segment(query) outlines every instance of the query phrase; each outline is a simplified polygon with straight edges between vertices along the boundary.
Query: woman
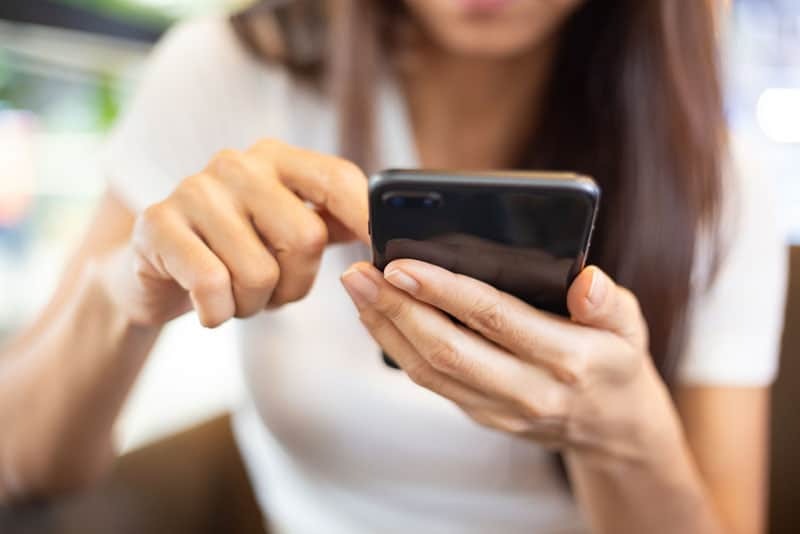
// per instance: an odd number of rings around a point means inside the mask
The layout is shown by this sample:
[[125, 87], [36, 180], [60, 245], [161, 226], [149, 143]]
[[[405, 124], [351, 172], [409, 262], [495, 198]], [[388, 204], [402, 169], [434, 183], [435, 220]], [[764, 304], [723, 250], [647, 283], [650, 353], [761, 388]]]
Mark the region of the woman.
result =
[[[267, 520], [277, 532], [760, 532], [764, 525], [767, 409], [781, 319], [784, 259], [762, 184], [736, 180], [727, 167], [710, 3], [558, 0], [342, 0], [261, 5], [233, 19], [194, 21], [172, 32], [156, 52], [138, 97], [110, 140], [106, 160], [111, 183], [90, 231], [50, 305], [34, 326], [7, 348], [0, 378], [0, 494], [10, 499], [80, 487], [98, 479], [114, 457], [110, 430], [127, 393], [163, 324], [193, 308], [204, 326], [214, 327], [234, 317], [253, 317], [242, 324], [242, 362], [249, 389], [248, 401], [234, 417], [234, 433]], [[549, 316], [479, 282], [418, 262], [400, 259], [380, 274], [367, 264], [366, 170], [391, 166], [570, 169], [592, 174], [605, 191], [592, 258], [594, 265], [579, 275], [569, 291], [570, 320]], [[407, 375], [382, 365], [379, 345], [395, 358]], [[569, 486], [553, 462], [553, 450], [563, 457]], [[458, 316], [469, 328], [454, 325], [445, 314]]]

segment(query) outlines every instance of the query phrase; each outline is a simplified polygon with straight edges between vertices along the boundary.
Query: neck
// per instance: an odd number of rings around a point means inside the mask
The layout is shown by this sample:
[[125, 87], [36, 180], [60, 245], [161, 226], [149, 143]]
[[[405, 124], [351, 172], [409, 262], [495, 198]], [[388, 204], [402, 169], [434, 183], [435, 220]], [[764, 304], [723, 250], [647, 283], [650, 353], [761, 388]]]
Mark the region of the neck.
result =
[[400, 79], [406, 96], [421, 165], [433, 168], [451, 168], [496, 169], [513, 167], [535, 130], [539, 109], [549, 78], [554, 46], [548, 45], [514, 57], [500, 58], [473, 57], [451, 54], [430, 43], [422, 43], [408, 53], [400, 68]]

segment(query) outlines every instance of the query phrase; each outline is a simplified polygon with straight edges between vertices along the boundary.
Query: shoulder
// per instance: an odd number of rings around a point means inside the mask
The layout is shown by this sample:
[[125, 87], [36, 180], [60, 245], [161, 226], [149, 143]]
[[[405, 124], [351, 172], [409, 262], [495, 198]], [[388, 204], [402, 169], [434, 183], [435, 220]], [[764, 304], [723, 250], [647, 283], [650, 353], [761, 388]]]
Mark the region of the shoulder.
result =
[[[330, 106], [330, 101], [324, 91], [321, 83], [315, 83], [297, 73], [278, 57], [267, 59], [259, 56], [234, 27], [235, 21], [222, 15], [189, 20], [178, 24], [168, 31], [154, 49], [144, 73], [141, 94], [154, 100], [164, 101], [175, 107], [176, 112], [195, 113], [202, 118], [230, 123], [245, 117], [245, 124], [256, 126], [255, 118], [266, 114], [274, 116], [309, 108], [320, 111]], [[235, 127], [239, 129], [243, 124], [237, 123]]]
[[740, 140], [732, 137], [729, 162], [724, 182], [724, 191], [720, 230], [722, 252], [720, 270], [720, 278], [733, 272], [758, 274], [759, 269], [774, 274], [785, 274], [787, 253], [786, 232], [777, 207], [776, 182], [762, 161], [754, 156], [752, 148]]
[[[701, 228], [698, 238], [693, 282], [696, 299], [701, 300], [709, 288], [713, 290], [726, 273], [742, 269], [748, 265], [752, 268], [767, 267], [780, 268], [787, 248], [785, 242], [786, 235], [777, 208], [777, 198], [774, 181], [760, 161], [752, 156], [752, 152], [744, 143], [732, 138], [722, 181], [722, 197], [716, 234], [712, 237], [706, 228]], [[714, 274], [714, 249], [719, 248], [718, 272]]]
[[689, 312], [689, 335], [687, 348], [680, 375], [684, 382], [707, 384], [740, 385], [767, 385], [773, 380], [776, 372], [783, 317], [788, 268], [786, 236], [778, 215], [773, 180], [735, 139], [731, 150], [732, 154], [724, 182], [724, 200], [720, 223], [721, 261], [715, 274], [709, 278], [712, 241], [702, 236], [698, 244], [694, 295]]
[[266, 63], [256, 59], [236, 34], [228, 17], [216, 16], [189, 20], [178, 24], [169, 30], [154, 48], [145, 78], [176, 79], [190, 83], [193, 76], [200, 76], [206, 79], [215, 79], [226, 85], [239, 82], [251, 78], [284, 78], [289, 75], [279, 63]]

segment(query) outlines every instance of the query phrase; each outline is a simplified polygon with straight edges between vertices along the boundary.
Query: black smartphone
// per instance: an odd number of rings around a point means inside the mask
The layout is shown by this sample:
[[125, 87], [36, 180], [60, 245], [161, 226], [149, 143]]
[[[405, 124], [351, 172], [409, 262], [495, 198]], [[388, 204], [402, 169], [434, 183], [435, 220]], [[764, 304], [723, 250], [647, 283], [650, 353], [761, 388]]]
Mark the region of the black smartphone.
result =
[[[537, 308], [567, 316], [566, 297], [569, 286], [585, 265], [600, 199], [600, 189], [591, 177], [571, 173], [549, 172], [479, 172], [412, 170], [384, 170], [369, 178], [370, 229], [374, 265], [382, 271], [393, 259], [408, 258], [425, 261], [480, 280], [517, 297]], [[384, 361], [392, 367], [397, 367], [389, 355], [383, 354]]]

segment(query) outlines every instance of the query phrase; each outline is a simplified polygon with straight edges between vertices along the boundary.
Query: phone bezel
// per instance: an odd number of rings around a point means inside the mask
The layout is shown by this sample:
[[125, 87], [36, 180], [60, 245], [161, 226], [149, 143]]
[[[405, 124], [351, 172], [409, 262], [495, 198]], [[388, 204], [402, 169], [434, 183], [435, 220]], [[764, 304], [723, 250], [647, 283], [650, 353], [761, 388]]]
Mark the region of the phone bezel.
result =
[[578, 262], [579, 268], [574, 275], [585, 267], [586, 260], [591, 244], [600, 203], [601, 191], [597, 183], [589, 176], [571, 172], [541, 171], [473, 171], [410, 169], [388, 169], [373, 174], [369, 180], [369, 232], [372, 237], [372, 261], [379, 269], [372, 225], [376, 210], [381, 209], [383, 197], [394, 190], [421, 191], [438, 193], [449, 188], [472, 188], [491, 191], [503, 191], [518, 189], [540, 193], [551, 191], [558, 194], [572, 194], [580, 196], [589, 201], [591, 212], [591, 222], [585, 229], [582, 238], [582, 248]]

